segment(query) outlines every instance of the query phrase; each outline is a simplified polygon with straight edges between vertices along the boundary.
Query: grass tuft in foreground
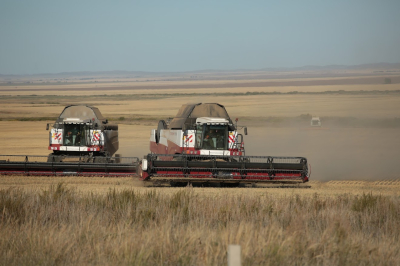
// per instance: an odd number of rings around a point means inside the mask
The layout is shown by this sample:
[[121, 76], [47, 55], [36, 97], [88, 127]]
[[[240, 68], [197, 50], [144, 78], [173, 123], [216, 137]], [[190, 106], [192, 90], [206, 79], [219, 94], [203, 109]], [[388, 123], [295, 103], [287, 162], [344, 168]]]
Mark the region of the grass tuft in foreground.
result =
[[144, 191], [110, 189], [107, 194], [81, 193], [61, 183], [42, 191], [25, 191], [17, 189], [0, 190], [0, 265], [48, 264], [55, 265], [59, 264], [178, 265], [226, 265], [226, 253], [228, 244], [241, 244], [243, 265], [377, 265], [400, 265], [400, 199], [396, 197], [378, 196], [371, 194], [356, 196], [345, 194], [330, 198], [315, 194], [311, 197], [299, 194], [277, 197], [266, 195], [256, 197], [250, 194], [243, 196], [235, 196], [222, 189], [220, 196], [207, 196], [199, 194], [192, 188], [185, 188], [169, 194], [150, 189]]

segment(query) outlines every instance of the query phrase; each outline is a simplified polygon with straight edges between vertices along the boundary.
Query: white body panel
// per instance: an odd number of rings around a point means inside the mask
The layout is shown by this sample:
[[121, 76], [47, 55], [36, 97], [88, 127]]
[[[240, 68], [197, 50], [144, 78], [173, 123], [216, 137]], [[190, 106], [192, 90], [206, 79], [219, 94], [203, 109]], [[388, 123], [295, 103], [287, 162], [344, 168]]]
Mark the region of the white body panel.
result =
[[230, 155], [230, 151], [228, 150], [200, 150], [200, 155], [224, 155], [228, 156]]
[[194, 148], [195, 146], [195, 130], [189, 130], [188, 129], [186, 137], [185, 135], [183, 135], [182, 140], [183, 147], [188, 148]]
[[54, 144], [58, 145], [62, 145], [63, 141], [63, 130], [61, 129], [56, 129], [52, 128], [50, 132], [50, 145]]
[[82, 147], [80, 146], [61, 146], [59, 150], [64, 151], [88, 151], [88, 148], [83, 146]]
[[228, 147], [229, 149], [233, 149], [236, 147], [234, 147], [237, 140], [237, 133], [238, 135], [237, 131], [229, 131], [229, 137], [228, 135], [229, 139]]
[[91, 145], [102, 146], [104, 145], [104, 133], [99, 130], [90, 130], [90, 139]]

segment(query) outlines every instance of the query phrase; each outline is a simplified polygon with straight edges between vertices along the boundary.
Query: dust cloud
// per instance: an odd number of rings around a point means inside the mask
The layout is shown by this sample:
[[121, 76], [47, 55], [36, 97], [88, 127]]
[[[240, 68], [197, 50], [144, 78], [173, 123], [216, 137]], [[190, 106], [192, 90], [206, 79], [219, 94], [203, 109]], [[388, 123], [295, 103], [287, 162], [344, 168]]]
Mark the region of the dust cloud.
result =
[[400, 157], [400, 129], [396, 128], [331, 128], [323, 127], [319, 128], [305, 127], [248, 127], [249, 135], [245, 137], [246, 155], [269, 156], [299, 156], [306, 157], [311, 167], [311, 179], [320, 181], [335, 180], [384, 180], [400, 178], [398, 168]]
[[[398, 167], [400, 160], [400, 128], [388, 128], [366, 127], [361, 128], [328, 126], [316, 127], [289, 125], [278, 127], [259, 125], [248, 125], [248, 135], [244, 137], [246, 155], [251, 156], [297, 156], [306, 157], [311, 167], [311, 179], [320, 181], [337, 180], [384, 180], [400, 178]], [[133, 125], [120, 132], [120, 147], [118, 153], [128, 157], [134, 156], [140, 159], [149, 153], [149, 138], [151, 129], [157, 126]]]

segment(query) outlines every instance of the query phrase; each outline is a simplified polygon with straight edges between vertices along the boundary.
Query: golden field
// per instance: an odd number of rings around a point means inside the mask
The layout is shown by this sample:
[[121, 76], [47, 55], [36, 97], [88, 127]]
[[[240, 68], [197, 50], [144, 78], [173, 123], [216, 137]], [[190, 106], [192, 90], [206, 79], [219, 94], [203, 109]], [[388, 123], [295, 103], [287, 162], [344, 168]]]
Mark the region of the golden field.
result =
[[[216, 102], [224, 104], [232, 118], [239, 118], [239, 124], [248, 126], [249, 135], [245, 139], [246, 155], [299, 156], [307, 157], [312, 168], [312, 179], [320, 181], [335, 180], [357, 180], [396, 179], [400, 177], [397, 170], [397, 162], [400, 155], [399, 126], [400, 122], [400, 84], [336, 84], [330, 85], [272, 86], [269, 80], [239, 80], [160, 81], [86, 82], [87, 83], [0, 85], [0, 128], [0, 143], [3, 154], [47, 155], [48, 132], [45, 131], [45, 125], [54, 121], [67, 104], [89, 104], [98, 107], [106, 118], [119, 125], [120, 147], [119, 153], [123, 156], [135, 156], [141, 158], [149, 152], [149, 140], [150, 130], [157, 127], [158, 120], [174, 116], [182, 104], [197, 102]], [[322, 117], [322, 128], [310, 128], [307, 114]], [[305, 82], [333, 82], [339, 78], [305, 78]], [[323, 93], [330, 91], [360, 92], [351, 94]], [[363, 81], [363, 76], [341, 78], [343, 80], [354, 78]], [[312, 93], [310, 94], [289, 94], [293, 91]], [[263, 94], [261, 93], [281, 92], [286, 94]], [[295, 82], [301, 79], [290, 79], [285, 82]], [[383, 81], [384, 77], [371, 76]], [[263, 87], [253, 87], [261, 84], [268, 84]], [[247, 83], [248, 87], [237, 87]], [[301, 119], [300, 115], [305, 115], [305, 119]], [[392, 77], [393, 82], [399, 77]], [[262, 94], [251, 95], [255, 92]], [[279, 79], [272, 82], [283, 81]]]
[[[249, 135], [245, 137], [246, 155], [306, 156], [311, 166], [311, 188], [271, 188], [257, 187], [239, 188], [155, 187], [132, 178], [0, 176], [0, 265], [40, 264], [45, 265], [77, 264], [168, 265], [226, 265], [227, 244], [241, 244], [243, 265], [400, 265], [400, 189], [400, 175], [397, 167], [400, 156], [400, 128], [396, 123], [400, 116], [400, 88], [399, 84], [360, 84], [267, 86], [269, 80], [253, 79], [249, 80], [187, 81], [135, 81], [64, 84], [32, 84], [0, 86], [0, 154], [47, 155], [48, 135], [45, 125], [54, 121], [66, 104], [88, 104], [96, 106], [110, 122], [119, 124], [120, 155], [142, 157], [148, 153], [150, 130], [156, 128], [158, 120], [174, 116], [183, 102], [216, 102], [224, 104], [232, 118], [239, 117], [239, 124], [248, 126]], [[307, 114], [323, 117], [321, 128], [310, 128]], [[351, 94], [319, 93], [339, 90], [360, 92]], [[311, 94], [289, 94], [294, 91], [311, 92]], [[371, 93], [374, 91], [391, 91], [394, 93]], [[261, 94], [269, 92], [281, 92], [286, 94]], [[263, 92], [256, 95], [247, 92]]]

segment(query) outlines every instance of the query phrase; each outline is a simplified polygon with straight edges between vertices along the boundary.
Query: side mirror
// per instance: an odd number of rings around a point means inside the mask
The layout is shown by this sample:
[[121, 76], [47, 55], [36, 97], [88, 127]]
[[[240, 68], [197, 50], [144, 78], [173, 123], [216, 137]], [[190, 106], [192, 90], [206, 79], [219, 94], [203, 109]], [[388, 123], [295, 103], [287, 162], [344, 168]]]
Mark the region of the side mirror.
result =
[[46, 125], [46, 130], [49, 130], [49, 124]]
[[244, 127], [244, 134], [247, 135], [248, 135], [247, 128], [248, 127]]

